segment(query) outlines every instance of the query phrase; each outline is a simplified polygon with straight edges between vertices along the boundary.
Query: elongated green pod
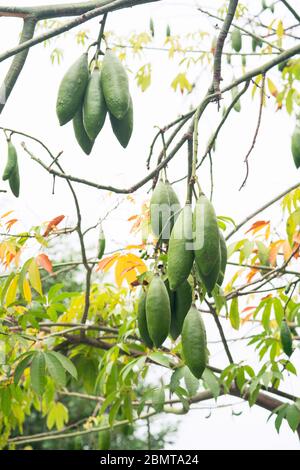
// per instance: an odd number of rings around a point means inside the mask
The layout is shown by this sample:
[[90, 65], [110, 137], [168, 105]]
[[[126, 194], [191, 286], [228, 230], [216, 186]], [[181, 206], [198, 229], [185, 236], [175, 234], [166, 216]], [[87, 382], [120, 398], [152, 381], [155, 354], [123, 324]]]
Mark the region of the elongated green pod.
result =
[[[237, 100], [233, 107], [233, 108], [236, 112], [240, 112], [241, 110], [241, 106], [240, 99]], [[231, 91], [233, 101], [236, 98], [239, 92], [237, 87], [233, 87]]]
[[16, 164], [12, 173], [10, 176], [9, 181], [9, 183], [11, 190], [15, 197], [19, 198], [20, 188], [20, 179], [18, 163], [17, 161]]
[[108, 109], [113, 116], [118, 119], [122, 119], [126, 114], [128, 110], [130, 102], [130, 97], [127, 73], [122, 64], [113, 52], [109, 49], [107, 49], [103, 61], [101, 73], [101, 80], [102, 88], [107, 106]]
[[280, 338], [283, 350], [285, 354], [289, 357], [291, 356], [293, 352], [292, 341], [292, 337], [290, 329], [285, 318], [283, 318], [283, 319], [280, 326]]
[[205, 327], [200, 313], [194, 305], [192, 305], [184, 320], [182, 332], [182, 349], [185, 362], [192, 373], [196, 378], [200, 379], [207, 365], [207, 353], [206, 351], [207, 343]]
[[149, 335], [148, 326], [147, 327], [146, 308], [146, 295], [145, 291], [142, 291], [138, 301], [138, 312], [137, 319], [139, 332], [142, 339], [145, 344], [148, 348], [153, 348], [153, 343]]
[[221, 286], [223, 282], [225, 274], [227, 262], [227, 249], [226, 242], [223, 235], [221, 231], [220, 232], [220, 252], [221, 256], [220, 265], [220, 270], [217, 282], [218, 285]]
[[73, 119], [73, 127], [76, 139], [82, 150], [88, 155], [91, 153], [94, 143], [95, 142], [91, 140], [87, 134], [83, 124], [83, 111], [81, 106], [80, 106]]
[[295, 165], [297, 169], [300, 167], [300, 126], [298, 122], [297, 123], [295, 129], [292, 136], [291, 147], [293, 157]]
[[89, 76], [88, 57], [87, 53], [83, 53], [79, 58], [67, 71], [63, 78], [59, 88], [56, 106], [57, 115], [61, 126], [73, 119], [78, 109], [81, 105], [88, 82]]
[[236, 52], [240, 52], [240, 51], [242, 47], [242, 38], [241, 33], [239, 29], [235, 28], [231, 34], [231, 43], [232, 47]]
[[98, 251], [97, 255], [98, 259], [100, 259], [102, 258], [105, 251], [106, 242], [105, 235], [103, 230], [102, 225], [100, 227], [98, 243]]
[[92, 73], [89, 80], [86, 91], [84, 99], [83, 112], [83, 121], [86, 132], [91, 141], [95, 140], [102, 128], [105, 122], [107, 112], [107, 108], [104, 97], [101, 84], [101, 77], [99, 69], [95, 68]]
[[130, 98], [130, 102], [128, 110], [124, 117], [121, 119], [116, 119], [110, 112], [110, 119], [112, 128], [114, 133], [122, 147], [126, 148], [130, 140], [133, 130], [133, 104], [131, 96]]
[[146, 298], [146, 313], [147, 325], [150, 337], [156, 347], [160, 347], [168, 336], [171, 322], [171, 312], [169, 296], [167, 289], [162, 279], [157, 275], [155, 275], [150, 283]]
[[2, 178], [4, 181], [9, 179], [15, 169], [15, 167], [17, 164], [17, 153], [15, 148], [10, 139], [7, 142], [7, 161], [3, 174]]
[[180, 213], [174, 225], [169, 242], [168, 257], [168, 266], [167, 270], [170, 287], [173, 290], [177, 289], [188, 277], [192, 268], [194, 259], [193, 242], [193, 215], [191, 205], [187, 204]]
[[187, 280], [178, 287], [174, 293], [174, 302], [173, 307], [171, 313], [171, 320], [170, 333], [173, 340], [176, 340], [180, 334], [181, 334], [184, 320], [191, 306], [192, 302], [192, 290], [191, 286]]
[[220, 264], [220, 234], [216, 215], [212, 204], [206, 197], [205, 195], [201, 195], [198, 199], [195, 206], [193, 217], [194, 249], [196, 265], [200, 273], [206, 276], [210, 274], [218, 263]]
[[180, 211], [180, 204], [176, 194], [168, 180], [164, 182], [161, 178], [157, 184], [153, 192], [150, 203], [150, 216], [151, 226], [154, 234], [163, 241], [167, 241], [169, 240], [172, 229]]

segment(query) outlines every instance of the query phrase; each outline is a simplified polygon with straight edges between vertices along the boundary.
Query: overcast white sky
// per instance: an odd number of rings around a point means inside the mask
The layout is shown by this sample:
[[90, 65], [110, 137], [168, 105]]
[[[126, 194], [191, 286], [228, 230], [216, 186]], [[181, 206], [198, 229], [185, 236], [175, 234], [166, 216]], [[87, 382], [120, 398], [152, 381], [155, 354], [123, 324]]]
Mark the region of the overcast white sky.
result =
[[[64, 72], [80, 53], [80, 47], [75, 44], [72, 33], [62, 41], [54, 42], [46, 49], [42, 44], [33, 48], [20, 79], [0, 119], [2, 125], [27, 132], [46, 142], [55, 154], [64, 149], [61, 162], [66, 172], [102, 183], [126, 187], [145, 176], [145, 164], [155, 125], [163, 126], [179, 114], [188, 110], [192, 100], [173, 93], [170, 84], [176, 73], [176, 63], [171, 64], [165, 52], [145, 53], [140, 64], [149, 60], [153, 62], [153, 85], [144, 95], [137, 89], [132, 77], [131, 83], [135, 112], [135, 130], [130, 144], [125, 152], [115, 140], [107, 122], [91, 155], [86, 157], [76, 145], [71, 125], [59, 128], [55, 112], [55, 103], [58, 86]], [[214, 204], [218, 214], [230, 216], [238, 221], [268, 200], [298, 181], [290, 150], [290, 137], [295, 121], [284, 112], [275, 113], [273, 102], [263, 111], [262, 128], [250, 160], [250, 175], [246, 188], [239, 193], [238, 189], [244, 176], [243, 159], [250, 145], [256, 125], [259, 102], [248, 97], [242, 98], [242, 113], [233, 113], [219, 139], [214, 157], [214, 175], [215, 181]], [[257, 449], [298, 448], [298, 440], [284, 423], [278, 436], [272, 422], [266, 423], [269, 413], [256, 407], [250, 410], [247, 404], [234, 406], [234, 411], [244, 411], [240, 417], [232, 416], [230, 407], [214, 410], [210, 419], [205, 419], [207, 411], [196, 410], [179, 420], [180, 425], [173, 448], [190, 449]], [[51, 195], [52, 179], [28, 158], [19, 146], [22, 188], [18, 202], [9, 195], [1, 197], [1, 211], [14, 208], [23, 228], [38, 224], [60, 214], [66, 214], [68, 226], [74, 222], [73, 202], [63, 181], [57, 181], [55, 195]], [[197, 11], [196, 5], [215, 7], [220, 5], [221, 1], [165, 0], [158, 4], [142, 6], [109, 15], [107, 29], [126, 35], [132, 31], [142, 31], [148, 28], [149, 18], [153, 17], [156, 29], [162, 37], [168, 23], [173, 33], [183, 33], [206, 29], [215, 24]], [[150, 185], [136, 195], [136, 205], [126, 202], [104, 225], [110, 247], [124, 246], [137, 240], [129, 233], [128, 216], [137, 213]], [[86, 227], [104, 214], [114, 204], [115, 198], [78, 185], [78, 191]], [[15, 45], [20, 31], [20, 20], [0, 18], [0, 38], [1, 50], [5, 50]], [[219, 118], [215, 108], [211, 105], [200, 126], [200, 147], [204, 148]], [[185, 153], [183, 149], [175, 158], [169, 170], [170, 181], [185, 174]], [[194, 105], [205, 94], [210, 78], [208, 71], [197, 70], [200, 80], [193, 98]], [[52, 65], [49, 58], [51, 50], [56, 46], [65, 49], [62, 65]], [[211, 363], [217, 366], [226, 365], [219, 345], [212, 349]], [[91, 40], [97, 37], [98, 19], [87, 24]], [[205, 190], [209, 190], [208, 169], [200, 171], [200, 180]], [[281, 7], [277, 11], [287, 25], [293, 23], [293, 18]], [[41, 148], [28, 142], [28, 148], [41, 158], [47, 158]], [[5, 161], [5, 138], [0, 134], [1, 167]], [[220, 339], [213, 327], [208, 326], [209, 340]], [[89, 247], [94, 250], [97, 233], [91, 232]], [[241, 347], [236, 343], [232, 353], [240, 360]], [[232, 80], [232, 71], [228, 70], [224, 73], [224, 84]], [[0, 74], [2, 78], [9, 64], [9, 61], [0, 64]], [[260, 0], [248, 2], [255, 11], [259, 11]], [[299, 394], [299, 379], [291, 384], [292, 391]], [[176, 189], [184, 202], [184, 185], [177, 185]], [[48, 4], [46, 0], [30, 0], [30, 4]], [[228, 324], [225, 330], [229, 337], [235, 336]], [[137, 69], [138, 61], [129, 64], [133, 71]], [[219, 403], [228, 403], [229, 399], [223, 398]], [[14, 2], [24, 6], [27, 1]], [[15, 138], [16, 144], [24, 139]], [[270, 214], [278, 217], [276, 212]]]

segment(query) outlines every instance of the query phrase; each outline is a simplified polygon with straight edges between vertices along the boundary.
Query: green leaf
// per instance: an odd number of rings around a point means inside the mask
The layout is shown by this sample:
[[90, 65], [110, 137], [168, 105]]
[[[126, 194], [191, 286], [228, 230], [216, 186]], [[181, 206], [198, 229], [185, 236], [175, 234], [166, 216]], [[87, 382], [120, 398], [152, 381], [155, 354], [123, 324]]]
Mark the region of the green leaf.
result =
[[289, 216], [287, 220], [286, 227], [286, 231], [288, 235], [289, 242], [292, 247], [293, 244], [293, 237], [296, 232], [296, 229], [300, 227], [300, 209], [298, 209]]
[[215, 399], [220, 395], [220, 386], [218, 380], [214, 374], [210, 369], [206, 368], [203, 374], [202, 378], [206, 386], [212, 393]]
[[60, 386], [64, 387], [66, 384], [66, 375], [65, 370], [62, 366], [60, 362], [55, 356], [46, 352], [45, 351], [44, 356], [46, 363], [47, 369], [50, 375], [56, 383]]
[[155, 411], [159, 413], [159, 412], [163, 411], [165, 399], [165, 395], [164, 388], [160, 387], [162, 388], [155, 389], [152, 394], [152, 405]]
[[30, 352], [26, 354], [26, 355], [18, 364], [15, 369], [14, 376], [14, 383], [17, 385], [19, 382], [25, 370], [29, 365], [34, 354], [34, 352]]
[[286, 414], [286, 418], [290, 427], [293, 431], [294, 432], [296, 431], [298, 426], [300, 423], [300, 412], [296, 405], [290, 405], [287, 407]]
[[230, 310], [229, 315], [230, 320], [231, 324], [234, 329], [238, 330], [240, 326], [240, 318], [239, 314], [238, 297], [234, 297], [231, 302]]
[[194, 396], [197, 392], [199, 388], [199, 381], [191, 372], [187, 366], [185, 366], [184, 369], [183, 373], [184, 377], [184, 381], [186, 386], [186, 388], [190, 397]]
[[149, 354], [149, 358], [160, 365], [164, 366], [165, 367], [170, 368], [170, 361], [169, 357], [159, 352], [154, 352]]
[[42, 395], [44, 391], [46, 381], [45, 374], [45, 358], [43, 353], [41, 352], [37, 352], [34, 356], [31, 365], [30, 373], [31, 377], [31, 381], [33, 390], [39, 395]]
[[177, 368], [173, 373], [171, 377], [169, 388], [170, 388], [171, 393], [174, 393], [176, 388], [180, 385], [180, 381], [183, 376], [184, 371], [184, 367], [179, 367], [181, 368]]
[[59, 361], [62, 366], [73, 378], [77, 379], [78, 377], [77, 369], [76, 368], [70, 359], [60, 353], [53, 351], [49, 352], [46, 354], [53, 356]]

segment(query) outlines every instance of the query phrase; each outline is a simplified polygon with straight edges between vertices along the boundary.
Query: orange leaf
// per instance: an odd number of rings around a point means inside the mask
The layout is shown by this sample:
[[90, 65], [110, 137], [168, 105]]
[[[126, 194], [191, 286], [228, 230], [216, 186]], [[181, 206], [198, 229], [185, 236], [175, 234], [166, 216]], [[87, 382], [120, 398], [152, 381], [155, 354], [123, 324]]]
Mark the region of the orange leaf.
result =
[[48, 236], [51, 231], [66, 217], [63, 215], [61, 215], [56, 217], [49, 222], [45, 231], [43, 235], [44, 237]]
[[292, 253], [292, 250], [288, 241], [286, 240], [285, 240], [282, 247], [283, 249], [284, 260], [287, 261], [290, 257]]
[[49, 258], [46, 254], [39, 254], [36, 258], [37, 264], [47, 271], [49, 274], [53, 273], [53, 267], [51, 262]]
[[256, 308], [255, 306], [247, 306], [249, 307], [246, 307], [240, 312], [243, 313]]
[[250, 283], [253, 277], [257, 274], [258, 270], [256, 269], [251, 269], [247, 276], [246, 277], [247, 283]]
[[124, 248], [128, 250], [135, 249], [139, 249], [137, 250], [145, 249], [145, 245], [143, 242], [142, 244], [136, 245], [129, 245]]
[[15, 211], [13, 210], [11, 210], [7, 212], [2, 215], [1, 218], [4, 218], [8, 216], [9, 215]]
[[19, 220], [17, 219], [12, 219], [8, 221], [7, 220], [6, 225], [8, 230], [10, 230], [13, 225]]
[[276, 266], [276, 260], [278, 253], [279, 250], [282, 246], [284, 242], [284, 240], [279, 240], [271, 244], [270, 247], [269, 256], [269, 260], [272, 266]]
[[120, 253], [115, 253], [114, 255], [104, 258], [99, 262], [97, 266], [96, 271], [100, 271], [101, 270], [104, 272], [106, 272], [114, 263], [120, 255]]
[[245, 232], [246, 234], [252, 231], [253, 233], [253, 234], [257, 232], [263, 228], [264, 227], [270, 224], [270, 221], [255, 221], [257, 222], [253, 223], [251, 227]]
[[129, 216], [128, 221], [136, 220], [134, 219], [136, 219], [140, 216], [138, 215], [134, 215], [130, 217]]
[[253, 312], [251, 312], [248, 314], [243, 318], [241, 318], [241, 324], [243, 324], [250, 320], [252, 318], [253, 314]]

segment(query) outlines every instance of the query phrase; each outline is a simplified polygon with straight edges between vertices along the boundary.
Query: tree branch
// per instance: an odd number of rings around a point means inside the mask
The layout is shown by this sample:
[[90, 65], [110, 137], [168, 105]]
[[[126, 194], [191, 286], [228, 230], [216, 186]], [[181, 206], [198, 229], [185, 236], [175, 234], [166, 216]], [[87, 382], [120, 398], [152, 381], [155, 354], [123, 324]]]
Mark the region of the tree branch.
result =
[[[3, 83], [0, 88], [0, 115], [3, 110], [10, 95], [21, 72], [26, 61], [28, 54], [29, 50], [25, 49], [20, 53], [16, 55], [8, 71]], [[33, 17], [26, 17], [24, 20], [23, 29], [20, 38], [19, 44], [21, 45], [29, 40], [33, 37], [36, 25], [36, 19]]]
[[32, 39], [28, 40], [21, 44], [0, 55], [0, 63], [8, 58], [13, 56], [18, 53], [34, 46], [48, 39], [55, 37], [72, 29], [90, 20], [106, 13], [121, 9], [139, 5], [146, 3], [150, 3], [159, 1], [161, 0], [118, 0], [110, 1], [106, 0], [108, 4], [94, 9], [89, 11], [66, 23], [44, 34], [42, 34]]
[[299, 183], [297, 183], [292, 186], [286, 190], [281, 193], [277, 196], [266, 203], [255, 211], [249, 215], [244, 219], [227, 235], [226, 240], [230, 239], [234, 234], [238, 231], [250, 220], [256, 216], [264, 210], [268, 208], [279, 200], [290, 192], [299, 187]]
[[286, 7], [293, 15], [300, 24], [300, 16], [289, 3], [285, 0], [281, 0], [281, 1]]
[[238, 0], [230, 0], [227, 13], [220, 32], [218, 36], [215, 52], [213, 72], [213, 79], [212, 88], [213, 92], [217, 92], [220, 93], [220, 83], [222, 79], [221, 75], [222, 57], [222, 53], [225, 41], [235, 14], [236, 9], [238, 4]]

